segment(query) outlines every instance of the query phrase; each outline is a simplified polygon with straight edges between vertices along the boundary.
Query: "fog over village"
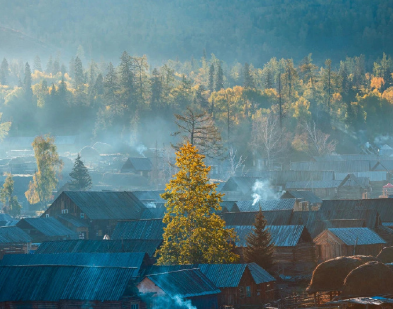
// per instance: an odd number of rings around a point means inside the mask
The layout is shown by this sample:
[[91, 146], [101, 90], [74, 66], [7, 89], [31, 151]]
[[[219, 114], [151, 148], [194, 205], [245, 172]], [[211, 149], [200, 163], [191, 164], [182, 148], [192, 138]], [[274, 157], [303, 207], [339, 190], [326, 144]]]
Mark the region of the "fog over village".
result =
[[0, 0], [0, 308], [201, 309], [393, 308], [393, 1], [315, 0], [144, 0]]

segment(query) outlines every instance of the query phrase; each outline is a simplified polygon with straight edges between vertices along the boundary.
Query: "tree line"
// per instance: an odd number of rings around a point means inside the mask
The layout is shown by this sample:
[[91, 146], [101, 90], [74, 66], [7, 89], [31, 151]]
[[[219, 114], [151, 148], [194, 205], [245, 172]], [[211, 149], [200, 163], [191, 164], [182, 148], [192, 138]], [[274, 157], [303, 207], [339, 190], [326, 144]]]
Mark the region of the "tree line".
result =
[[[67, 65], [58, 57], [49, 59], [45, 68], [38, 56], [32, 64], [3, 59], [0, 68], [0, 111], [4, 123], [12, 136], [39, 134], [66, 135], [81, 134], [92, 140], [111, 140], [113, 136], [125, 140], [137, 140], [144, 130], [144, 122], [148, 119], [164, 119], [174, 123], [174, 114], [181, 114], [189, 107], [198, 112], [206, 112], [218, 128], [226, 148], [242, 149], [246, 154], [261, 150], [267, 156], [271, 148], [275, 148], [274, 153], [293, 153], [322, 154], [334, 150], [338, 128], [349, 136], [367, 128], [367, 137], [371, 140], [377, 135], [390, 133], [389, 121], [393, 111], [393, 59], [384, 53], [371, 67], [367, 66], [363, 55], [346, 59], [334, 64], [329, 58], [320, 66], [314, 64], [311, 53], [297, 64], [291, 59], [279, 59], [273, 58], [262, 67], [256, 67], [247, 63], [228, 64], [214, 55], [208, 56], [204, 53], [201, 59], [192, 58], [188, 61], [170, 60], [158, 67], [151, 67], [146, 56], [138, 57], [123, 53], [117, 65], [103, 61], [82, 63], [83, 50], [78, 48], [78, 53]], [[277, 146], [269, 145], [272, 140], [277, 138], [281, 141]], [[266, 133], [263, 128], [275, 128]]]

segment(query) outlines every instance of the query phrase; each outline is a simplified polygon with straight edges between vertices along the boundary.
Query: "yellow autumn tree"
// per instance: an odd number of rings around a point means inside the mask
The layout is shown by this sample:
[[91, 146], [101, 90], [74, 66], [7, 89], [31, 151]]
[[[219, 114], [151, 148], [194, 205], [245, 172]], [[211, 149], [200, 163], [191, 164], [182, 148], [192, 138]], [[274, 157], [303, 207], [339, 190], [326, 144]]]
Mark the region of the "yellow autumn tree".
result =
[[236, 262], [239, 257], [233, 252], [236, 235], [233, 229], [225, 229], [225, 223], [216, 213], [221, 209], [220, 204], [223, 195], [216, 192], [217, 184], [209, 183], [208, 174], [211, 168], [206, 166], [203, 160], [205, 156], [198, 153], [196, 147], [189, 143], [185, 143], [177, 153], [176, 165], [179, 169], [178, 173], [174, 175], [173, 179], [167, 184], [165, 192], [161, 195], [166, 201], [167, 211], [163, 219], [165, 225], [163, 237], [163, 245], [157, 252], [158, 259], [157, 264], [162, 265], [191, 264], [202, 263], [227, 263]]

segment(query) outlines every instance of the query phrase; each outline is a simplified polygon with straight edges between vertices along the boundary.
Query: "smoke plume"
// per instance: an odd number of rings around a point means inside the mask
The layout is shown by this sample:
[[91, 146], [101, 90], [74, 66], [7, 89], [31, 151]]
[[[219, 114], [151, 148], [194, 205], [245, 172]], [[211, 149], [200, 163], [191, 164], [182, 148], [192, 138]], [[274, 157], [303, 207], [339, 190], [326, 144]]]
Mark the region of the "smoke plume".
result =
[[254, 184], [252, 188], [252, 192], [253, 192], [252, 196], [253, 200], [253, 206], [260, 201], [263, 200], [279, 199], [280, 198], [280, 194], [279, 192], [275, 192], [271, 187], [270, 182], [267, 180], [257, 180]]

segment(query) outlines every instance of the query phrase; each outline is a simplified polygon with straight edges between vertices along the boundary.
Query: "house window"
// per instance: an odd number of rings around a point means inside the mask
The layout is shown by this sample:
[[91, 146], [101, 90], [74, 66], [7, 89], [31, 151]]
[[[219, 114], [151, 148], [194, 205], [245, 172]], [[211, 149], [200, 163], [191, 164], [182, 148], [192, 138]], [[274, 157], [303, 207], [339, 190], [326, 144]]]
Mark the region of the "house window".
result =
[[251, 297], [251, 287], [250, 286], [246, 286], [246, 295], [247, 297]]
[[48, 218], [49, 218], [49, 214], [46, 214], [45, 217]]
[[62, 212], [62, 214], [68, 214], [68, 209], [63, 209]]
[[139, 309], [139, 304], [131, 304], [131, 309]]
[[85, 214], [84, 213], [80, 213], [80, 218], [83, 219], [85, 218]]

